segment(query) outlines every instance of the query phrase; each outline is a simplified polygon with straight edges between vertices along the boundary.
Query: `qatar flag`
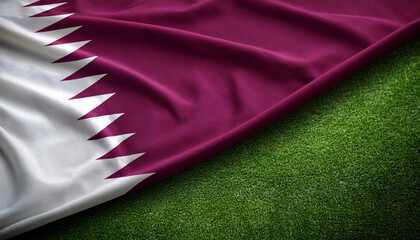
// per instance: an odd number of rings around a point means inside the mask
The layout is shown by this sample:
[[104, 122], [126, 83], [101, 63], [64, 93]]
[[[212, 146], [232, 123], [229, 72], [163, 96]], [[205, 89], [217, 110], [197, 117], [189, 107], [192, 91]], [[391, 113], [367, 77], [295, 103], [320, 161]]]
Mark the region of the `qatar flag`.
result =
[[420, 0], [341, 1], [337, 0], [136, 0], [105, 1], [85, 0], [0, 0], [0, 238], [10, 237], [109, 200], [157, 181], [189, 167], [224, 149], [284, 116], [420, 31]]

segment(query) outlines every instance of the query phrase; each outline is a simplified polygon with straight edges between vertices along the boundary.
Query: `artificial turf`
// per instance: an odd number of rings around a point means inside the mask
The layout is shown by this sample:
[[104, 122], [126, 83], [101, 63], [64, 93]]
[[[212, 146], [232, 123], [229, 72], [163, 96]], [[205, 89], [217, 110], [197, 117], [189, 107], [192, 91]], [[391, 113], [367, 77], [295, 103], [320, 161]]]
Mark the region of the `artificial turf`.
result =
[[190, 169], [138, 191], [80, 213], [55, 222], [20, 236], [25, 239], [252, 239], [317, 239], [321, 238], [354, 239], [420, 239], [420, 70], [420, 37], [416, 37], [390, 52], [291, 114], [221, 153]]

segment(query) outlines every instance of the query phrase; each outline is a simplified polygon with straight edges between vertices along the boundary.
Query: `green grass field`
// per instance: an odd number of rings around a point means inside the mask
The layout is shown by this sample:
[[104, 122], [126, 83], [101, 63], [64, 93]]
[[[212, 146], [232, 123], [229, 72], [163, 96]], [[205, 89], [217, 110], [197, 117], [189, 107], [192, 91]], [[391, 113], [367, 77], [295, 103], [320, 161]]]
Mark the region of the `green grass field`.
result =
[[192, 168], [146, 188], [80, 213], [55, 222], [25, 234], [20, 238], [42, 239], [275, 239], [420, 239], [420, 37], [415, 37], [291, 114], [223, 152]]

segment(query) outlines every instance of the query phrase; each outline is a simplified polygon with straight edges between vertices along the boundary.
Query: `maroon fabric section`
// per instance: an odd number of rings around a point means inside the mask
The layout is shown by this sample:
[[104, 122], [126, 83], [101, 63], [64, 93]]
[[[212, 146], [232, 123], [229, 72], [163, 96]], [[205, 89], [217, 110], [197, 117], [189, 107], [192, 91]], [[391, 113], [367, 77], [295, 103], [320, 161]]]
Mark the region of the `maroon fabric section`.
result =
[[[411, 36], [419, 33], [420, 1], [347, 1], [329, 0], [311, 1], [307, 0], [279, 1], [270, 0], [204, 1], [136, 0], [108, 1], [77, 0], [33, 17], [70, 13], [75, 14], [43, 30], [45, 31], [82, 25], [80, 29], [52, 44], [88, 40], [92, 40], [82, 48], [58, 61], [70, 61], [92, 56], [99, 56], [93, 62], [64, 80], [106, 73], [105, 77], [75, 97], [83, 97], [116, 92], [114, 96], [84, 117], [88, 117], [120, 113], [125, 114], [91, 139], [126, 133], [136, 133], [102, 158], [107, 158], [142, 152], [147, 153], [109, 177], [120, 177], [144, 173], [157, 172], [136, 187], [144, 186], [182, 170], [211, 156], [285, 115], [334, 85]], [[34, 4], [59, 2], [43, 0]]]

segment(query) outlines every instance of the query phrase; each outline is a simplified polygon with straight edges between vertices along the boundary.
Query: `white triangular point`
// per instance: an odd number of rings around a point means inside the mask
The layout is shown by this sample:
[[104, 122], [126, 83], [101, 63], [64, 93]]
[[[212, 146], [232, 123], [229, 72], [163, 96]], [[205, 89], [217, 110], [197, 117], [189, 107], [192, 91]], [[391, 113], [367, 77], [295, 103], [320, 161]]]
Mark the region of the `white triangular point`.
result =
[[109, 162], [112, 161], [112, 162], [116, 161], [117, 162], [123, 167], [127, 165], [133, 161], [134, 160], [145, 154], [146, 153], [139, 153], [130, 155], [122, 156], [121, 156], [113, 158], [103, 159], [97, 161], [105, 161]]
[[17, 0], [17, 2], [19, 2], [21, 6], [25, 6], [29, 4], [35, 3], [36, 2], [40, 0]]
[[[71, 43], [69, 44], [61, 44], [50, 46], [44, 48], [44, 46], [59, 39], [72, 32], [80, 28], [80, 27], [66, 29], [65, 31], [56, 32], [61, 35], [54, 35], [53, 31], [43, 32], [37, 33], [33, 33], [31, 29], [25, 29], [18, 25], [13, 22], [11, 22], [6, 18], [0, 18], [0, 26], [1, 30], [0, 39], [1, 40], [10, 44], [20, 49], [25, 50], [29, 52], [35, 53], [40, 56], [47, 57], [49, 58], [48, 61], [52, 62], [62, 57], [71, 53], [87, 43], [87, 41]], [[31, 48], [27, 47], [31, 45]]]
[[[123, 168], [133, 161], [145, 154], [146, 153], [136, 153], [138, 154], [134, 154], [125, 156], [121, 156], [114, 158], [104, 159], [100, 159], [96, 161], [101, 161], [102, 166], [104, 166], [104, 170], [109, 169], [115, 169], [115, 165], [118, 165], [120, 170], [121, 169]], [[116, 172], [112, 172], [103, 178], [105, 179], [114, 173]], [[103, 172], [106, 173], [106, 171]]]
[[[99, 145], [104, 149], [105, 149], [109, 150], [106, 152], [108, 152], [113, 149], [119, 145], [125, 140], [134, 135], [134, 133], [130, 133], [126, 134], [123, 134], [114, 136], [110, 136], [98, 139], [92, 140], [94, 142]], [[104, 155], [106, 153], [99, 153], [94, 157], [97, 159]]]
[[[65, 14], [49, 16], [36, 17], [37, 21], [36, 20], [36, 25], [34, 25], [34, 28], [35, 32], [47, 27], [72, 15], [74, 14], [72, 13], [70, 14]], [[32, 21], [35, 19], [33, 18], [29, 19]]]
[[[8, 1], [2, 0], [0, 10], [0, 16], [18, 16], [27, 17], [50, 10], [56, 7], [63, 5], [64, 3], [50, 4], [37, 6], [25, 7], [22, 8], [23, 5], [27, 5], [35, 2], [39, 0], [20, 0]], [[20, 2], [20, 5], [15, 3]]]
[[87, 97], [82, 98], [72, 99], [69, 100], [69, 104], [77, 111], [76, 115], [77, 119], [85, 115], [98, 106], [107, 100], [116, 93], [109, 93], [111, 94], [106, 94]]
[[61, 2], [63, 3], [59, 3], [43, 5], [31, 6], [23, 8], [23, 14], [28, 17], [34, 15], [47, 11], [65, 4], [67, 2]]
[[86, 134], [89, 138], [95, 135], [101, 131], [121, 116], [124, 114], [122, 113], [118, 114], [116, 114], [101, 116], [88, 118], [79, 120], [79, 124], [85, 125], [80, 128], [87, 129], [85, 130], [90, 132]]
[[95, 83], [102, 78], [108, 74], [98, 74], [100, 75], [95, 75], [87, 77], [69, 80], [63, 81], [60, 83], [67, 89], [71, 89], [73, 93], [75, 93], [72, 97], [73, 97], [80, 93], [84, 90], [91, 86]]
[[95, 186], [100, 185], [98, 183], [105, 180], [106, 181], [108, 177], [120, 169], [121, 169], [130, 163], [144, 154], [145, 153], [134, 154], [130, 155], [107, 159], [102, 159], [93, 161], [89, 161], [86, 165], [81, 166], [80, 169], [74, 169], [74, 173], [76, 178], [82, 179], [85, 181], [84, 186], [89, 188], [94, 189]]
[[48, 31], [42, 32], [37, 32], [37, 38], [41, 40], [41, 42], [45, 45], [49, 44], [57, 40], [62, 38], [67, 35], [77, 30], [83, 26], [76, 26], [78, 27], [73, 27], [55, 30]]
[[82, 41], [69, 43], [61, 44], [46, 46], [45, 49], [44, 54], [48, 55], [51, 59], [57, 60], [75, 51], [83, 46], [89, 42], [91, 41], [89, 40], [85, 41]]
[[97, 56], [93, 56], [91, 57], [86, 58], [79, 60], [66, 62], [54, 63], [54, 65], [60, 68], [62, 77], [60, 80], [64, 79], [76, 72], [94, 60]]

